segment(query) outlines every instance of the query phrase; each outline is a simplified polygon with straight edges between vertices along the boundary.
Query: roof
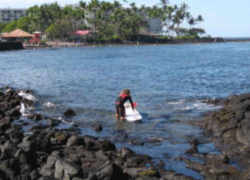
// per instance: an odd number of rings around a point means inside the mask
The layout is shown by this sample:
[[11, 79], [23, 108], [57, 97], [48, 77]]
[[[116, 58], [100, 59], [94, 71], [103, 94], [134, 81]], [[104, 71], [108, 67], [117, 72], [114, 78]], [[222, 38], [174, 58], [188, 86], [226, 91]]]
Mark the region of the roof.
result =
[[74, 34], [82, 36], [88, 35], [90, 32], [89, 30], [77, 30]]
[[5, 33], [1, 36], [4, 38], [32, 38], [33, 36], [33, 35], [26, 32], [20, 29], [15, 29], [17, 30], [12, 31], [9, 33]]

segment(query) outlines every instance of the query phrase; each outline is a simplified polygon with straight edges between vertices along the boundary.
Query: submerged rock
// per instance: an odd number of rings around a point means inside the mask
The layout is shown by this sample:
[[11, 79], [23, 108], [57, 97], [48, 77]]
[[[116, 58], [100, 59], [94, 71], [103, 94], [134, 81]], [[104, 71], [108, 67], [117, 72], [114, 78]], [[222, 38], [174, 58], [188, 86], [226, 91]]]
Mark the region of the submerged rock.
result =
[[68, 118], [71, 117], [76, 116], [76, 114], [74, 110], [70, 108], [68, 109], [64, 112], [64, 116]]
[[97, 132], [101, 132], [103, 129], [102, 125], [98, 123], [96, 123], [92, 125], [92, 129], [96, 131]]

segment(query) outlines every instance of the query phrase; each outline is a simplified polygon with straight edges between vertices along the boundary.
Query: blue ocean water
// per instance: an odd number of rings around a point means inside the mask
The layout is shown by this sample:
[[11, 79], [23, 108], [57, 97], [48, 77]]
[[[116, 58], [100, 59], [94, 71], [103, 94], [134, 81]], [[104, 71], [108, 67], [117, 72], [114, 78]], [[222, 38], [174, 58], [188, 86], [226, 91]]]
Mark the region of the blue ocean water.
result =
[[[50, 102], [57, 104], [55, 108], [40, 108], [49, 114], [60, 116], [66, 108], [71, 107], [77, 112], [77, 116], [71, 120], [76, 123], [83, 129], [81, 133], [110, 138], [117, 142], [117, 146], [127, 146], [138, 152], [149, 154], [157, 160], [163, 160], [166, 164], [166, 168], [200, 179], [203, 179], [199, 174], [186, 168], [184, 163], [177, 160], [190, 146], [188, 142], [192, 138], [204, 138], [201, 129], [186, 123], [191, 120], [200, 119], [203, 113], [218, 108], [201, 102], [205, 99], [212, 98], [225, 97], [229, 95], [250, 92], [250, 43], [215, 43], [213, 44], [156, 45], [138, 46], [114, 46], [46, 49], [0, 52], [0, 86], [8, 85], [12, 87], [34, 90], [42, 103]], [[137, 102], [139, 111], [143, 114], [143, 122], [139, 124], [117, 123], [114, 118], [114, 101], [122, 88], [130, 88], [133, 100]], [[121, 140], [122, 134], [126, 134], [135, 139], [147, 142], [154, 141], [154, 143], [147, 143], [142, 146], [129, 143]], [[104, 125], [104, 131], [97, 133], [89, 129], [90, 124], [97, 121]], [[207, 146], [203, 145], [202, 151], [215, 152], [216, 150], [211, 143], [207, 141]]]

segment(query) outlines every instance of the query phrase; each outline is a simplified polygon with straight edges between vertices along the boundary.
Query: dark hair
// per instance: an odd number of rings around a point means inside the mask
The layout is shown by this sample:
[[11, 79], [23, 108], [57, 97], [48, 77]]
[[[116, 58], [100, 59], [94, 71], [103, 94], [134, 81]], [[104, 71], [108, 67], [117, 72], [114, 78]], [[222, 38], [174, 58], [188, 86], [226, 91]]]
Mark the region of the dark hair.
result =
[[127, 94], [126, 95], [130, 96], [130, 90], [128, 89], [124, 89], [120, 92], [123, 94]]

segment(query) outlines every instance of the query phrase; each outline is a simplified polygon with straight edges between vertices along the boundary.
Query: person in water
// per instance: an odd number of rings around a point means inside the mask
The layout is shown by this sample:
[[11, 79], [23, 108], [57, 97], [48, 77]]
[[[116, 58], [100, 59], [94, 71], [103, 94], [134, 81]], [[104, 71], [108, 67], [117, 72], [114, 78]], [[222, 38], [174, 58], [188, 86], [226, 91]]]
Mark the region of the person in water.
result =
[[121, 91], [115, 102], [116, 110], [116, 119], [119, 120], [119, 119], [121, 120], [125, 120], [125, 108], [124, 104], [128, 99], [131, 105], [132, 109], [134, 109], [134, 104], [130, 94], [130, 90], [129, 89], [125, 89]]

